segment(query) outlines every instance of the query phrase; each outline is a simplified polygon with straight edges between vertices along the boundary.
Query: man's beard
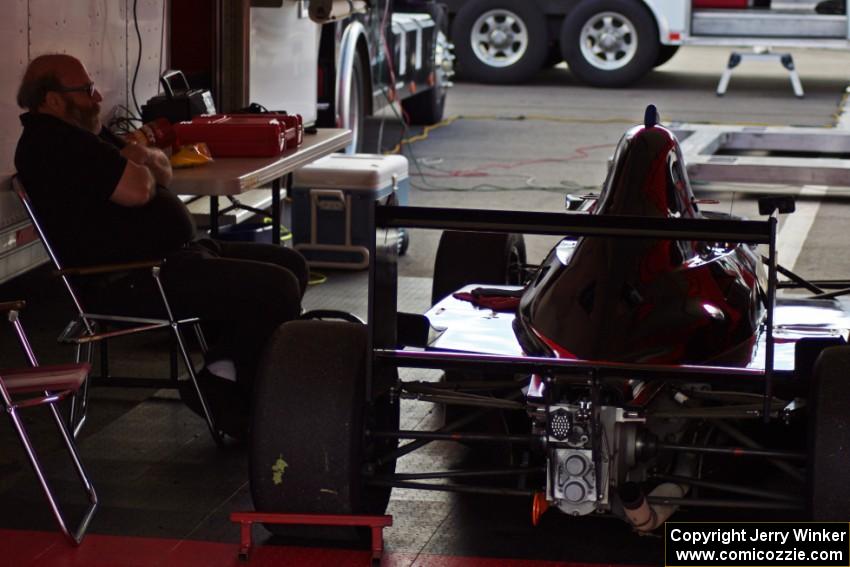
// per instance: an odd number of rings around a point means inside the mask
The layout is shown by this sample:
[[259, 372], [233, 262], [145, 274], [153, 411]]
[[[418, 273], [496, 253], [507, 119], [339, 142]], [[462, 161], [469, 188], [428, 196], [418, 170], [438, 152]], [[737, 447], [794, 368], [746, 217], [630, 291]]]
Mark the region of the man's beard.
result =
[[83, 108], [70, 98], [66, 98], [66, 112], [70, 120], [79, 127], [93, 133], [98, 134], [101, 128], [100, 115], [100, 105], [94, 102], [90, 108]]

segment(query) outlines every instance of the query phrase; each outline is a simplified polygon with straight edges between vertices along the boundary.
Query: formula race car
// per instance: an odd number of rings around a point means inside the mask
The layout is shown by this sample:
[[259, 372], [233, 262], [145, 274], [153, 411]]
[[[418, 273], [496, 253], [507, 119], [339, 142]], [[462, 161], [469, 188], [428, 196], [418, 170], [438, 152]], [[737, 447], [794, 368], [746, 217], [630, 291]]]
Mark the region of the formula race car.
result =
[[[791, 208], [786, 201], [766, 200], [760, 204], [766, 220], [749, 220], [700, 210], [689, 183], [678, 142], [650, 106], [643, 123], [623, 135], [599, 197], [579, 199], [579, 211], [552, 213], [375, 206], [376, 241], [370, 252], [369, 323], [304, 319], [282, 325], [268, 348], [257, 384], [251, 450], [251, 488], [257, 510], [308, 513], [381, 513], [393, 487], [528, 497], [534, 522], [549, 508], [573, 515], [608, 514], [619, 516], [639, 530], [655, 530], [679, 507], [732, 507], [747, 510], [779, 510], [823, 520], [850, 520], [850, 484], [845, 481], [850, 458], [850, 311], [840, 297], [846, 282], [809, 282], [776, 264], [776, 215]], [[396, 233], [399, 228], [444, 229], [434, 276], [434, 306], [423, 315], [397, 313]], [[395, 472], [395, 462], [436, 439], [462, 442], [503, 463], [467, 470]], [[435, 431], [399, 430], [399, 405], [407, 397], [446, 405], [446, 423]], [[522, 233], [562, 236], [540, 266], [526, 266]], [[398, 367], [443, 369], [441, 381], [400, 380]], [[777, 298], [777, 287], [797, 288]]]

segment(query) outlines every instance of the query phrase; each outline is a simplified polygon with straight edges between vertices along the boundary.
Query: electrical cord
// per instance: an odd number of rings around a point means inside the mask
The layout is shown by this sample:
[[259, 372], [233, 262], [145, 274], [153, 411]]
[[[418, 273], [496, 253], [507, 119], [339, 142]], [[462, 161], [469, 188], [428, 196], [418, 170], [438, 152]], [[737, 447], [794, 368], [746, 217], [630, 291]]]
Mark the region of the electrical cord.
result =
[[142, 114], [140, 107], [137, 100], [136, 91], [136, 84], [141, 63], [142, 53], [142, 38], [139, 26], [137, 11], [138, 0], [133, 0], [133, 14], [134, 26], [138, 42], [138, 48], [137, 59], [134, 71], [131, 87], [131, 92], [135, 108], [138, 115]]
[[319, 285], [325, 283], [328, 279], [326, 275], [319, 272], [317, 272], [310, 270], [308, 278], [308, 285], [312, 286], [315, 285]]
[[[431, 162], [417, 158], [413, 149], [413, 144], [427, 139], [431, 132], [460, 120], [476, 119], [523, 120], [541, 120], [601, 123], [632, 122], [626, 120], [614, 118], [596, 120], [590, 119], [572, 119], [564, 117], [537, 115], [506, 116], [468, 115], [454, 115], [434, 125], [425, 127], [421, 133], [403, 139], [388, 153], [393, 154], [404, 151], [416, 170], [417, 177], [422, 181], [418, 183], [411, 181], [411, 186], [421, 191], [516, 191], [529, 189], [562, 193], [576, 191], [594, 191], [600, 188], [595, 185], [582, 185], [570, 180], [564, 180], [557, 186], [537, 185], [535, 176], [494, 172], [493, 170], [509, 170], [520, 167], [545, 163], [561, 163], [588, 158], [590, 151], [605, 148], [613, 148], [615, 144], [602, 144], [578, 147], [571, 155], [557, 158], [541, 158], [524, 160], [508, 163], [490, 163], [466, 170], [451, 170], [438, 168]], [[509, 186], [490, 183], [481, 183], [467, 187], [444, 185], [440, 185], [430, 182], [428, 178], [472, 178], [475, 177], [511, 177], [525, 179], [523, 186]], [[423, 172], [423, 165], [434, 173]]]
[[[566, 191], [571, 192], [591, 192], [598, 191], [599, 187], [595, 185], [583, 185], [570, 180], [561, 180], [558, 186], [544, 185], [538, 185], [534, 182], [537, 177], [518, 174], [498, 173], [488, 175], [488, 177], [509, 178], [519, 178], [524, 180], [524, 186], [510, 186], [487, 183], [478, 184], [470, 187], [465, 187], [438, 185], [428, 182], [427, 177], [451, 177], [452, 170], [439, 168], [434, 164], [442, 162], [441, 157], [433, 161], [426, 158], [419, 158], [413, 164], [417, 169], [419, 177], [423, 179], [425, 184], [410, 183], [413, 187], [425, 191], [468, 191], [473, 190], [485, 192], [502, 191], [516, 191], [529, 189], [562, 193]], [[440, 175], [431, 174], [423, 172], [423, 168], [435, 171]]]
[[[165, 26], [168, 2], [162, 2], [161, 26], [161, 30], [159, 50], [158, 71], [158, 76], [161, 77], [164, 72], [163, 65], [163, 55], [165, 48], [165, 32], [166, 24]], [[158, 80], [157, 83], [158, 87], [157, 90], [157, 94], [160, 94], [162, 87]]]
[[121, 133], [126, 134], [138, 129], [142, 122], [141, 118], [135, 115], [129, 108], [124, 105], [116, 105], [113, 110], [111, 116], [106, 124], [107, 128], [114, 133]]

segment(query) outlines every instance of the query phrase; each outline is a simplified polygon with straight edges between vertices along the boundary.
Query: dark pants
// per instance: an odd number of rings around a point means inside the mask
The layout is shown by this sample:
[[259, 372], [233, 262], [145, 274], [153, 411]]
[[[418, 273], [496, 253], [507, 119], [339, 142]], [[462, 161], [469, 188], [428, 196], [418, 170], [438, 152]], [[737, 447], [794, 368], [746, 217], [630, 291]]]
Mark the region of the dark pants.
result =
[[[301, 299], [307, 286], [308, 272], [306, 261], [298, 252], [284, 247], [267, 244], [216, 241], [205, 239], [192, 243], [167, 257], [160, 274], [171, 306], [177, 318], [198, 317], [210, 328], [211, 342], [207, 360], [233, 359], [237, 370], [237, 381], [246, 394], [250, 392], [260, 356], [270, 336], [279, 325], [298, 316], [301, 309]], [[121, 282], [113, 282], [100, 290], [99, 297], [92, 298], [98, 306], [120, 312], [156, 317], [164, 316], [163, 304], [149, 273], [145, 271]]]

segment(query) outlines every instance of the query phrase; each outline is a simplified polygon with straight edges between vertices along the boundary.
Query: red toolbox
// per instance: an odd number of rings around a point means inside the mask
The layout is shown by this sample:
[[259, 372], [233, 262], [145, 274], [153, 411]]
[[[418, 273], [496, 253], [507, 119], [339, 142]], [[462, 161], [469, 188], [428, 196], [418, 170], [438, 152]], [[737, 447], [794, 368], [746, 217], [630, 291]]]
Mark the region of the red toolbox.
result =
[[301, 114], [288, 114], [281, 112], [265, 112], [263, 113], [243, 113], [232, 115], [219, 114], [213, 115], [205, 115], [205, 117], [218, 118], [229, 116], [242, 119], [253, 119], [257, 120], [274, 119], [278, 120], [285, 129], [286, 148], [287, 150], [295, 148], [303, 143], [303, 120]]
[[301, 126], [300, 116], [276, 114], [235, 114], [231, 115], [206, 115], [195, 117], [191, 121], [178, 123], [174, 126], [179, 144], [187, 144], [205, 142], [214, 157], [268, 157], [275, 156], [288, 149], [295, 149], [303, 139], [303, 126]]
[[264, 117], [272, 117], [278, 120], [285, 126], [286, 134], [286, 148], [291, 149], [301, 145], [303, 142], [303, 120], [301, 114], [294, 114], [294, 115], [270, 112], [272, 113], [254, 114], [245, 115], [259, 118]]

